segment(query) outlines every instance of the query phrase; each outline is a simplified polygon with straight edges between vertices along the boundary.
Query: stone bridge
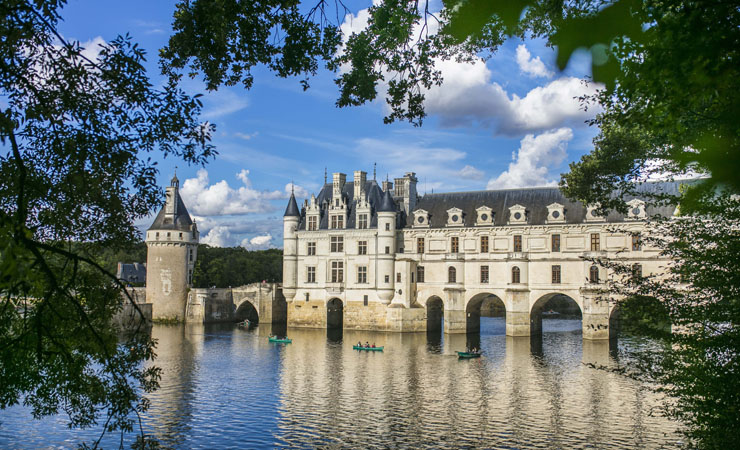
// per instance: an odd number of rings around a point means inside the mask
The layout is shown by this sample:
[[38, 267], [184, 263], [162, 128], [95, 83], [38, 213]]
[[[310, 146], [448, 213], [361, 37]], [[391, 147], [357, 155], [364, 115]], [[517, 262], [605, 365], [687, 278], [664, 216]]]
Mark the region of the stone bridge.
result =
[[232, 288], [196, 288], [189, 290], [186, 308], [186, 321], [202, 323], [223, 322], [234, 322], [248, 319], [253, 322], [274, 323], [284, 321], [286, 317], [286, 304], [281, 285], [274, 283], [255, 283], [249, 285]]

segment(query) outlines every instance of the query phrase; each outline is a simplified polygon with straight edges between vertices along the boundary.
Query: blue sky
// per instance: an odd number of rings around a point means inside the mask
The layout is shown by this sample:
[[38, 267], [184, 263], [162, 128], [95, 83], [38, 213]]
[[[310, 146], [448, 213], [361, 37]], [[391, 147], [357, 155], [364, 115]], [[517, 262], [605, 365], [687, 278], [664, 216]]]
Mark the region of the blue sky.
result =
[[[324, 180], [324, 170], [347, 173], [350, 180], [354, 170], [365, 170], [371, 176], [376, 162], [378, 178], [402, 176], [407, 171], [417, 172], [419, 193], [538, 186], [555, 183], [570, 163], [591, 150], [591, 140], [598, 130], [583, 124], [596, 110], [584, 112], [573, 97], [594, 91], [580, 80], [590, 74], [590, 61], [584, 52], [576, 55], [564, 72], [556, 71], [553, 52], [540, 41], [509, 39], [493, 58], [470, 65], [445, 62], [441, 67], [446, 83], [427, 94], [427, 118], [420, 129], [406, 123], [384, 125], [385, 106], [382, 101], [360, 107], [336, 109], [337, 90], [331, 73], [323, 72], [311, 80], [311, 88], [304, 92], [296, 79], [280, 79], [260, 67], [255, 72], [255, 85], [249, 92], [238, 86], [207, 94], [200, 79], [187, 80], [182, 86], [191, 93], [205, 93], [203, 119], [217, 125], [213, 141], [220, 155], [205, 167], [188, 166], [172, 158], [160, 161], [159, 183], [167, 185], [177, 165], [183, 198], [200, 227], [202, 242], [222, 246], [242, 245], [250, 249], [282, 247], [282, 216], [293, 181], [298, 199], [317, 192]], [[63, 10], [60, 30], [65, 37], [85, 43], [108, 41], [128, 32], [148, 53], [148, 71], [154, 84], [162, 80], [157, 67], [157, 51], [167, 43], [175, 1], [117, 1], [71, 0]], [[353, 15], [345, 18], [344, 31], [351, 32], [362, 27], [370, 1], [355, 1]], [[145, 229], [153, 218], [145, 218], [136, 223]]]

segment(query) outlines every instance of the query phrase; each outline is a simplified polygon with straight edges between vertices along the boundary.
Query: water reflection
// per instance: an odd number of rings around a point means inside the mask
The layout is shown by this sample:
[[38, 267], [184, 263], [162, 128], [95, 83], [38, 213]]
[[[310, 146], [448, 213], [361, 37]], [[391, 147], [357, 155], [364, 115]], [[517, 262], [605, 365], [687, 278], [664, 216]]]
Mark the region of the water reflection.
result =
[[[543, 335], [532, 338], [505, 337], [503, 319], [482, 318], [480, 335], [444, 335], [438, 332], [403, 334], [352, 331], [287, 329], [292, 345], [270, 344], [267, 335], [287, 333], [264, 323], [251, 330], [232, 326], [155, 326], [151, 333], [159, 342], [157, 363], [163, 368], [162, 388], [152, 397], [152, 407], [145, 418], [145, 426], [171, 448], [302, 448], [475, 447], [498, 448], [653, 448], [675, 444], [674, 424], [653, 413], [659, 399], [634, 381], [588, 366], [613, 366], [616, 342], [581, 340], [580, 321], [545, 321]], [[46, 446], [73, 447], [82, 435], [45, 420], [29, 440], [30, 419], [0, 411], [0, 448], [24, 448]], [[454, 351], [473, 345], [483, 349], [483, 358], [459, 361]], [[360, 352], [352, 350], [352, 343], [369, 341], [386, 348], [383, 352]]]

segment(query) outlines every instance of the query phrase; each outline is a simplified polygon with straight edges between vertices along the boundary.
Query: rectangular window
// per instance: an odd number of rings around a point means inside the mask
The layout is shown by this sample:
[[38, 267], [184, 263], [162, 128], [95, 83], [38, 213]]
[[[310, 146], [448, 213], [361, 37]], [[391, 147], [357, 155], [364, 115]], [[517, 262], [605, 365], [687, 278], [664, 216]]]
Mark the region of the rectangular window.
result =
[[368, 227], [368, 218], [367, 214], [359, 214], [358, 217], [358, 229], [367, 229]]
[[489, 237], [487, 236], [481, 236], [481, 253], [488, 253], [489, 251]]
[[338, 227], [336, 227], [340, 229], [344, 228], [344, 216], [340, 215], [341, 216], [337, 216]]
[[600, 237], [599, 233], [592, 233], [591, 236], [591, 251], [599, 251], [600, 249]]
[[357, 283], [359, 284], [363, 284], [367, 283], [367, 267], [365, 266], [358, 266], [357, 271]]
[[411, 273], [411, 283], [414, 283], [415, 281], [415, 275], [412, 271]]
[[329, 228], [336, 229], [343, 229], [344, 227], [344, 216], [342, 215], [332, 215], [331, 218], [331, 227]]
[[316, 268], [314, 267], [307, 267], [307, 283], [315, 283], [316, 281]]
[[553, 234], [551, 237], [551, 244], [552, 252], [560, 252], [560, 245], [561, 241], [560, 234]]
[[182, 239], [183, 235], [184, 234], [180, 232], [179, 234], [179, 238]]
[[189, 251], [189, 261], [193, 261], [193, 251], [191, 248]]
[[560, 284], [561, 282], [561, 266], [559, 265], [553, 265], [552, 268], [552, 283], [555, 284]]
[[397, 274], [396, 282], [400, 283], [401, 281], [401, 274], [400, 272], [398, 273]]
[[363, 300], [364, 306], [368, 306], [368, 295], [364, 295], [363, 298]]
[[515, 235], [513, 238], [513, 247], [514, 247], [513, 251], [516, 252], [522, 252], [522, 236], [520, 235]]
[[359, 241], [358, 244], [358, 254], [361, 255], [366, 255], [367, 253], [367, 241]]
[[638, 263], [639, 264], [634, 264], [632, 268], [633, 276], [636, 278], [642, 278], [642, 265]]
[[424, 238], [417, 238], [417, 252], [418, 254], [422, 254], [424, 253], [425, 245]]
[[307, 255], [316, 255], [316, 242], [308, 242], [307, 245]]
[[389, 275], [385, 275], [384, 279], [385, 281], [385, 283], [389, 283], [390, 277]]
[[451, 253], [458, 253], [459, 251], [459, 238], [457, 237], [451, 237]]
[[641, 237], [638, 235], [633, 235], [632, 238], [632, 251], [640, 251], [642, 248]]
[[308, 219], [308, 230], [310, 231], [314, 231], [318, 229], [318, 217], [316, 216], [309, 216]]
[[423, 283], [424, 281], [424, 267], [422, 266], [417, 266], [417, 282], [419, 283]]
[[331, 265], [332, 269], [331, 274], [331, 282], [335, 283], [339, 283], [343, 282], [343, 261], [332, 261]]
[[331, 252], [342, 252], [344, 251], [343, 246], [343, 237], [341, 236], [332, 236], [330, 240]]
[[489, 281], [489, 266], [485, 265], [486, 266], [481, 266], [481, 270], [480, 275], [481, 279], [480, 283], [488, 283]]
[[390, 248], [391, 247], [387, 246], [385, 248], [385, 254], [390, 254]]
[[385, 229], [386, 231], [390, 231], [390, 223], [386, 223], [385, 225]]

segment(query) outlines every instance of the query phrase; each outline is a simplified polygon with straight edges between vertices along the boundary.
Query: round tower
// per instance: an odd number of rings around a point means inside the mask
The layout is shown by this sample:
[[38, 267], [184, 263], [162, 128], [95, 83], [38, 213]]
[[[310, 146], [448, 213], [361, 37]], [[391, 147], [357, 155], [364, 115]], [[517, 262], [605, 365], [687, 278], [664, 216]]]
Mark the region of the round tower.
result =
[[377, 274], [378, 280], [378, 296], [381, 301], [387, 304], [390, 302], [394, 294], [395, 279], [396, 211], [396, 206], [394, 202], [389, 189], [387, 188], [377, 210], [378, 222], [378, 241], [377, 252], [378, 270]]
[[152, 304], [153, 320], [168, 320], [183, 321], [185, 318], [188, 290], [192, 282], [192, 276], [197, 254], [197, 247], [199, 239], [199, 233], [188, 212], [179, 194], [179, 181], [175, 175], [171, 181], [171, 185], [167, 187], [165, 204], [152, 225], [146, 232], [147, 256], [147, 273], [146, 292], [147, 302]]
[[297, 252], [298, 248], [296, 232], [300, 221], [300, 212], [298, 208], [294, 194], [292, 192], [283, 219], [284, 223], [283, 264], [283, 294], [287, 301], [292, 301], [296, 294], [297, 280]]

